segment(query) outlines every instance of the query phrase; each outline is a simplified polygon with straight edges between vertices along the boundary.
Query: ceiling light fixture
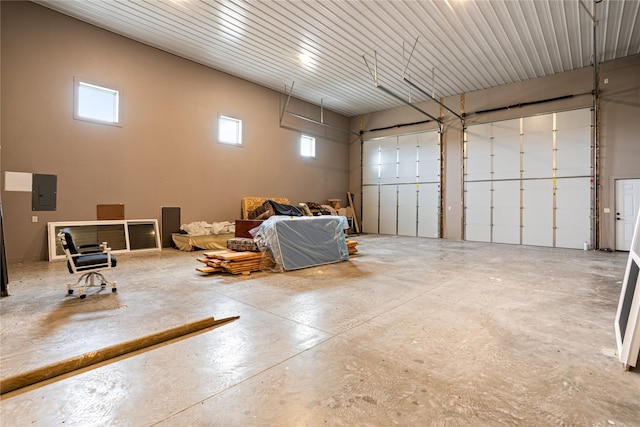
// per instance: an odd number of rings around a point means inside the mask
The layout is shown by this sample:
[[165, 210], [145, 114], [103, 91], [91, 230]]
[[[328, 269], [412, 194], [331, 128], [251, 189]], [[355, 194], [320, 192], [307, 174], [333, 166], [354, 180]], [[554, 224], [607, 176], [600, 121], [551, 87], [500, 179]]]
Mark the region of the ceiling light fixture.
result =
[[305, 53], [301, 53], [303, 54], [300, 54], [300, 60], [302, 64], [306, 66], [310, 66], [312, 63], [312, 59], [310, 55]]

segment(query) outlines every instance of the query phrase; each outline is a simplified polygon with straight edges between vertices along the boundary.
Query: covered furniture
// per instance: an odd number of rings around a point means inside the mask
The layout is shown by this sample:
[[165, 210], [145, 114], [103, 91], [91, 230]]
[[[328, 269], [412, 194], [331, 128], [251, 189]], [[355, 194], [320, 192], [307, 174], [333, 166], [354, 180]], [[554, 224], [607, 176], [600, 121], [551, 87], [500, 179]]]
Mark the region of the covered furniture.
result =
[[278, 203], [288, 205], [290, 202], [288, 198], [278, 197], [243, 197], [241, 200], [241, 207], [242, 219], [249, 219], [249, 212], [257, 208], [263, 204], [267, 200], [272, 200]]
[[67, 260], [67, 264], [69, 272], [74, 275], [81, 275], [77, 281], [73, 284], [67, 284], [67, 290], [69, 295], [73, 294], [76, 289], [81, 299], [86, 297], [86, 291], [89, 287], [98, 286], [95, 280], [98, 279], [100, 288], [104, 289], [107, 285], [111, 286], [112, 293], [117, 291], [116, 282], [109, 282], [100, 272], [106, 270], [116, 267], [117, 260], [111, 253], [111, 248], [108, 247], [106, 242], [99, 244], [77, 245], [69, 228], [62, 228], [58, 234], [63, 249]]
[[297, 217], [273, 216], [266, 220], [258, 227], [255, 239], [258, 245], [270, 253], [275, 264], [274, 271], [286, 271], [321, 265], [348, 260], [349, 256], [344, 230], [348, 227], [347, 218], [340, 216], [325, 216], [313, 217], [303, 216]]

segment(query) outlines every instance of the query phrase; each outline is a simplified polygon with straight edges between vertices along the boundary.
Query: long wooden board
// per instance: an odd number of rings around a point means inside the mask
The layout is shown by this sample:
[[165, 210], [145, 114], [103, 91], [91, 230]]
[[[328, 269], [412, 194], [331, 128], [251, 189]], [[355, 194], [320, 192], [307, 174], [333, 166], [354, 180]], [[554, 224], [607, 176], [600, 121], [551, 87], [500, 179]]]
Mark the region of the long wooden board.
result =
[[86, 368], [93, 365], [150, 347], [173, 340], [173, 339], [227, 323], [240, 318], [236, 316], [217, 320], [212, 317], [179, 326], [149, 335], [82, 354], [78, 356], [57, 362], [20, 374], [0, 380], [0, 395], [46, 380]]
[[353, 213], [353, 221], [356, 233], [360, 235], [360, 228], [356, 214], [356, 213], [353, 202], [353, 197], [351, 192], [347, 192], [348, 201]]

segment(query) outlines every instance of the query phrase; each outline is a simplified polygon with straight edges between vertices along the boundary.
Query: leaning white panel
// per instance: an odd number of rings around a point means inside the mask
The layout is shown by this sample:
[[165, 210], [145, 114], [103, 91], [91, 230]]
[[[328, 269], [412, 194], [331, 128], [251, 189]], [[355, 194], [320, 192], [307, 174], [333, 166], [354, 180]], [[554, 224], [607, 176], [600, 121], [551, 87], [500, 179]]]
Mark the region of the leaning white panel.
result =
[[397, 234], [405, 236], [416, 236], [417, 218], [417, 191], [416, 184], [405, 184], [403, 185], [398, 185], [398, 225]]
[[[49, 261], [66, 259], [58, 235], [59, 231], [63, 228], [69, 227], [77, 231], [85, 231], [84, 235], [90, 236], [88, 243], [101, 243], [106, 231], [106, 235], [116, 241], [106, 242], [111, 247], [115, 244], [121, 244], [120, 248], [114, 248], [111, 253], [119, 253], [135, 251], [159, 251], [162, 249], [157, 219], [139, 219], [137, 220], [107, 220], [85, 221], [53, 222], [47, 223], [49, 257]], [[140, 233], [135, 236], [130, 235], [130, 228], [139, 228], [144, 227], [143, 233], [144, 238], [141, 245], [131, 245], [132, 237], [140, 237]], [[103, 232], [99, 231], [101, 228]]]
[[556, 247], [582, 249], [585, 242], [590, 243], [591, 238], [590, 223], [590, 198], [591, 190], [590, 178], [564, 178], [556, 180], [556, 185], [557, 189], [556, 194]]

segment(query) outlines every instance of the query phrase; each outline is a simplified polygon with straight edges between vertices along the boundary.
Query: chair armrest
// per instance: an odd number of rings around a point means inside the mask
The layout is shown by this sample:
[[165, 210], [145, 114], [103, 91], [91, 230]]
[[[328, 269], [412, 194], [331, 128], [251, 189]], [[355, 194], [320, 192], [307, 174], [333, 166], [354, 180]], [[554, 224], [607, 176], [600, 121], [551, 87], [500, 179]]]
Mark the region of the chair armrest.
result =
[[94, 250], [81, 252], [77, 254], [68, 254], [72, 257], [70, 258], [75, 258], [86, 255], [97, 254], [101, 253], [106, 254], [111, 257], [111, 253], [112, 249], [111, 248], [107, 246], [107, 242], [104, 242], [98, 245], [83, 245], [86, 246], [94, 246], [98, 249]]
[[103, 250], [100, 244], [86, 244], [84, 245], [79, 245], [78, 249], [81, 254], [98, 253], [103, 251]]

